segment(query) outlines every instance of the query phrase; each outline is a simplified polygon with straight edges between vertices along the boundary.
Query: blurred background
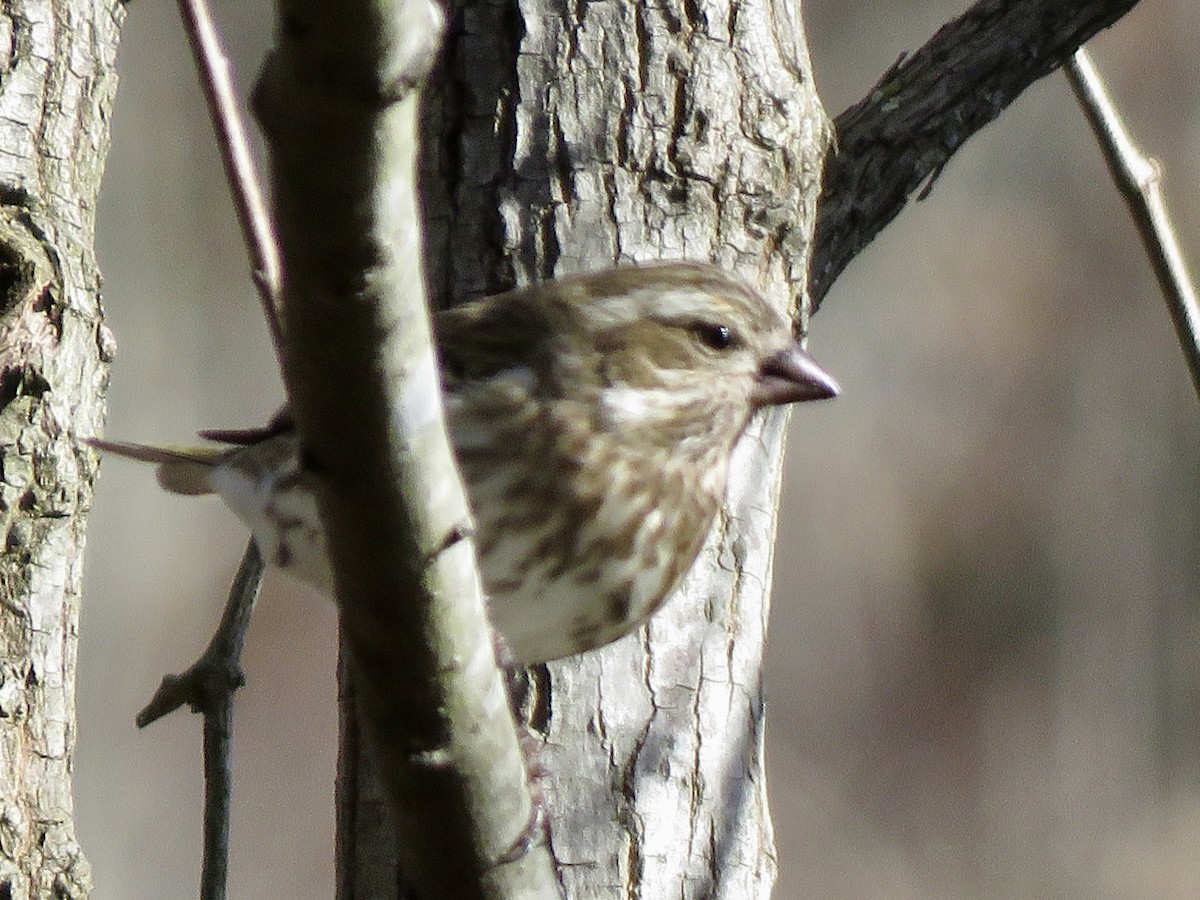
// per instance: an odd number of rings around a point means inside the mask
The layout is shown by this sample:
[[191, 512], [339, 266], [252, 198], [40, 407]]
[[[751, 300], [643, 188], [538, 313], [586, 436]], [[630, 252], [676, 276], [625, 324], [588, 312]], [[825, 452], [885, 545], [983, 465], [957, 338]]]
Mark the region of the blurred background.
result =
[[[1043, 80], [955, 157], [926, 201], [912, 206], [842, 275], [813, 324], [812, 349], [845, 387], [837, 403], [799, 410], [793, 418], [768, 657], [768, 766], [780, 865], [779, 898], [1191, 898], [1200, 892], [1200, 414], [1167, 314], [1133, 230], [1064, 78]], [[109, 435], [125, 439], [188, 442], [197, 429], [260, 424], [283, 397], [173, 3], [130, 6], [99, 237], [108, 315], [121, 347], [111, 379]], [[77, 807], [82, 842], [95, 868], [97, 900], [194, 896], [198, 875], [201, 795], [199, 721], [181, 713], [139, 733], [132, 722], [163, 674], [189, 665], [207, 640], [245, 536], [219, 504], [164, 497], [144, 469], [105, 465], [91, 522], [80, 666]], [[328, 603], [269, 577], [245, 654], [249, 686], [239, 694], [232, 897], [331, 896], [335, 617]], [[1141, 145], [1164, 163], [1170, 203], [1194, 268], [1200, 269], [1200, 6], [1188, 0], [1148, 0], [1092, 46]], [[805, 10], [818, 82], [831, 116], [864, 94], [883, 70], [966, 6], [966, 0], [809, 0]], [[269, 23], [247, 3], [215, 4], [243, 88], [251, 83], [269, 39]]]

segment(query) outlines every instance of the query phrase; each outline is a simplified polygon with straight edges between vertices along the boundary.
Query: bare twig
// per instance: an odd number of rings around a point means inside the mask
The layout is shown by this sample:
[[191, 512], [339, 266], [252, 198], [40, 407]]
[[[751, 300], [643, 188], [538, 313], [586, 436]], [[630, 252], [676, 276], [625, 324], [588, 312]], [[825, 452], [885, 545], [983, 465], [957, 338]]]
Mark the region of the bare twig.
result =
[[232, 802], [232, 767], [233, 689], [222, 693], [215, 709], [206, 712], [203, 718], [203, 762], [205, 777], [205, 794], [203, 828], [203, 841], [200, 895], [201, 900], [226, 900], [230, 853], [230, 813]]
[[182, 674], [165, 676], [153, 699], [137, 716], [138, 727], [145, 727], [185, 704], [204, 716], [203, 734], [205, 791], [201, 900], [221, 900], [225, 897], [229, 854], [229, 827], [231, 796], [231, 747], [233, 701], [234, 693], [244, 680], [240, 662], [246, 632], [261, 583], [264, 565], [256, 546], [251, 540], [248, 545], [233, 583], [221, 621], [208, 646], [199, 659]]
[[255, 544], [250, 541], [230, 589], [229, 598], [220, 622], [208, 646], [198, 660], [185, 673], [165, 676], [156, 694], [137, 716], [136, 724], [143, 729], [186, 703], [197, 712], [206, 713], [215, 706], [215, 698], [223, 694], [228, 695], [243, 683], [239, 662], [249, 621], [261, 584], [263, 562]]
[[960, 17], [942, 27], [925, 45], [890, 68], [867, 96], [836, 118], [837, 151], [828, 157], [819, 205], [809, 288], [814, 312], [846, 265], [904, 208], [912, 196], [925, 197], [946, 163], [970, 136], [993, 120], [1032, 83], [1053, 71], [1077, 48], [1137, 4], [1134, 0], [980, 0]]
[[[264, 565], [254, 542], [249, 541], [218, 627], [202, 656], [182, 674], [165, 676], [155, 696], [136, 718], [142, 728], [185, 704], [203, 715], [203, 747], [205, 791], [201, 885], [201, 900], [224, 900], [229, 862], [233, 696], [244, 680], [240, 660], [248, 625], [261, 584]], [[181, 15], [192, 50], [251, 263], [252, 276], [259, 294], [277, 357], [281, 353], [282, 339], [279, 315], [281, 271], [279, 254], [227, 62], [205, 0], [179, 0]]]
[[251, 264], [253, 279], [258, 289], [277, 356], [281, 353], [282, 342], [279, 308], [281, 285], [281, 269], [278, 249], [240, 110], [228, 60], [224, 53], [205, 0], [179, 0], [179, 6], [198, 71], [198, 76], [204, 93]]
[[1172, 315], [1180, 345], [1188, 365], [1195, 389], [1200, 396], [1200, 306], [1195, 288], [1166, 207], [1162, 184], [1162, 170], [1157, 161], [1145, 155], [1133, 142], [1089, 54], [1082, 47], [1065, 66], [1066, 74], [1101, 148], [1112, 177], [1125, 199]]

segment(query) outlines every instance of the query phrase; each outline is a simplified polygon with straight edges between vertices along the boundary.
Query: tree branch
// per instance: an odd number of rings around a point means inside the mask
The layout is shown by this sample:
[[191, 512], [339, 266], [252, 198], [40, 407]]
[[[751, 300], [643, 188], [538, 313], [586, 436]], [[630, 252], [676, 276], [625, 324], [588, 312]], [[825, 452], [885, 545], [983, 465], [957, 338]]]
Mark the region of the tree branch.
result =
[[[196, 662], [181, 674], [165, 676], [152, 699], [137, 717], [137, 725], [144, 728], [185, 704], [203, 715], [203, 765], [205, 788], [202, 864], [200, 895], [203, 900], [222, 900], [226, 897], [232, 791], [233, 694], [244, 682], [240, 661], [246, 634], [261, 584], [264, 566], [256, 545], [250, 540], [231, 588], [222, 618], [207, 648]], [[279, 307], [281, 276], [279, 254], [251, 152], [229, 66], [205, 0], [179, 0], [179, 8], [211, 119], [260, 298], [277, 357], [282, 352]]]
[[824, 185], [819, 205], [810, 288], [813, 311], [849, 262], [905, 207], [910, 196], [919, 190], [918, 199], [925, 197], [948, 160], [970, 136], [994, 119], [1032, 83], [1058, 68], [1078, 47], [1136, 5], [1137, 0], [980, 0], [959, 18], [942, 27], [919, 51], [898, 61], [863, 99], [836, 118], [837, 152], [826, 160]]
[[1200, 309], [1195, 288], [1168, 213], [1162, 188], [1162, 171], [1157, 161], [1148, 157], [1135, 145], [1087, 51], [1081, 48], [1065, 66], [1066, 74], [1100, 146], [1113, 179], [1125, 199], [1170, 310], [1182, 351], [1187, 362], [1195, 390], [1200, 396]]
[[[558, 897], [557, 880], [545, 845], [526, 846], [534, 811], [504, 686], [495, 659], [475, 565], [468, 509], [443, 422], [439, 374], [425, 302], [420, 221], [415, 175], [419, 90], [433, 61], [443, 28], [441, 8], [428, 0], [349, 2], [280, 0], [278, 37], [255, 90], [255, 107], [268, 139], [277, 227], [285, 273], [285, 380], [310, 469], [319, 479], [319, 496], [363, 734], [387, 785], [403, 875], [426, 898]], [[375, 889], [395, 892], [396, 874], [387, 869]], [[342, 895], [361, 889], [342, 883]]]
[[247, 547], [231, 588], [221, 621], [204, 653], [190, 668], [181, 674], [165, 676], [155, 695], [137, 717], [137, 726], [145, 727], [185, 704], [203, 715], [203, 749], [205, 792], [200, 900], [223, 900], [226, 894], [229, 853], [230, 814], [232, 794], [231, 753], [234, 692], [245, 682], [240, 663], [246, 633], [261, 584], [264, 566], [256, 545], [251, 541]]

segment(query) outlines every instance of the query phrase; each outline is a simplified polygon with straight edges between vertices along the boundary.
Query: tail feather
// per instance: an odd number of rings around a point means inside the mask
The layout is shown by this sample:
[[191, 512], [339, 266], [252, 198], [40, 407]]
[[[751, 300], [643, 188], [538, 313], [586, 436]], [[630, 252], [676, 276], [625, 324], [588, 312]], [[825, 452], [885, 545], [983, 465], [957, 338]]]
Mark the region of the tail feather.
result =
[[158, 465], [157, 477], [160, 484], [167, 492], [189, 495], [209, 494], [215, 491], [210, 480], [212, 469], [229, 451], [223, 448], [156, 446], [89, 438], [86, 442], [97, 450], [137, 461]]

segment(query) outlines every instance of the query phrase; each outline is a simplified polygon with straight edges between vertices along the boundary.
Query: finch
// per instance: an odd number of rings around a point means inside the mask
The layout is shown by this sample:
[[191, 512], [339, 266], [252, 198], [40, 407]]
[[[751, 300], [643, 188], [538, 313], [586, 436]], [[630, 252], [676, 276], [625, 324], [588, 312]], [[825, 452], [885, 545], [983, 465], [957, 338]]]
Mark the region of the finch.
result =
[[[732, 450], [755, 412], [769, 407], [836, 396], [839, 387], [794, 340], [789, 321], [745, 282], [713, 266], [687, 261], [617, 268], [555, 280], [435, 312], [432, 324], [441, 361], [447, 423], [474, 517], [479, 567], [492, 621], [518, 665], [544, 662], [608, 644], [635, 629], [661, 605], [695, 561], [724, 497]], [[300, 437], [285, 416], [263, 430], [201, 433], [219, 443], [213, 447], [175, 448], [90, 440], [101, 451], [157, 464], [159, 481], [166, 490], [182, 494], [218, 494], [249, 527], [265, 560], [331, 596], [332, 580], [314, 493], [316, 474], [303, 468]]]

